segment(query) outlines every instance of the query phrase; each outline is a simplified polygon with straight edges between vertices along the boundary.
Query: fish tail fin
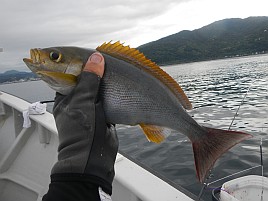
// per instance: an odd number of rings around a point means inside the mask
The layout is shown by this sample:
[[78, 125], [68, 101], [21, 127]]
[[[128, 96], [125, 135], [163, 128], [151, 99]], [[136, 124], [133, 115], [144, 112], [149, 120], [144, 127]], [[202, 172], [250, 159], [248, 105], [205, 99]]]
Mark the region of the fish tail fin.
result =
[[241, 132], [216, 129], [204, 127], [207, 131], [207, 135], [203, 136], [201, 139], [195, 140], [192, 141], [193, 150], [194, 154], [195, 164], [197, 175], [198, 178], [200, 182], [204, 181], [209, 171], [212, 167], [217, 159], [224, 153], [232, 147], [237, 144], [244, 140], [252, 137], [252, 135]]

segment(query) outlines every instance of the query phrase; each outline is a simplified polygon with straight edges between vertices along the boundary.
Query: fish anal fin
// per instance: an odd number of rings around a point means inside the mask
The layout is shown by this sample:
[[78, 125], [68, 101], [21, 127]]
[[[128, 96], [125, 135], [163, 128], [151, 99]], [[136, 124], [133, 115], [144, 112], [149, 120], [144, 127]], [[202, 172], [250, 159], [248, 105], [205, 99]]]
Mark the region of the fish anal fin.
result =
[[216, 160], [223, 154], [232, 147], [237, 144], [244, 140], [249, 138], [253, 136], [250, 135], [242, 132], [222, 130], [220, 129], [215, 129], [203, 127], [207, 130], [207, 135], [198, 140], [192, 141], [196, 170], [197, 176], [200, 182], [204, 182], [205, 179], [209, 171], [213, 166]]
[[180, 86], [170, 75], [163, 70], [154, 62], [149, 59], [142, 53], [138, 50], [134, 48], [130, 48], [129, 46], [125, 46], [118, 41], [114, 43], [108, 42], [109, 43], [104, 43], [100, 46], [96, 48], [96, 50], [102, 53], [104, 53], [116, 58], [120, 59], [132, 64], [138, 68], [142, 69], [155, 77], [168, 87], [178, 99], [182, 106], [186, 109], [192, 109], [192, 105], [188, 98], [181, 87]]
[[156, 143], [160, 143], [165, 140], [165, 139], [171, 132], [171, 130], [167, 128], [153, 125], [141, 124], [140, 125], [145, 135], [149, 141]]

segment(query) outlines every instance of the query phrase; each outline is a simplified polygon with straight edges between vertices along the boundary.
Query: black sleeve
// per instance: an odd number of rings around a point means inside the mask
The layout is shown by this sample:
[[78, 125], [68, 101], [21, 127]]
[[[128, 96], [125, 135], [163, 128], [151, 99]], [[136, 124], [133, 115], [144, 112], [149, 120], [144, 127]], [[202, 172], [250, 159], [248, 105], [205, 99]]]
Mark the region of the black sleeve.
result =
[[88, 182], [83, 182], [79, 181], [79, 182], [70, 181], [67, 181], [63, 182], [51, 182], [49, 186], [49, 192], [43, 197], [42, 201], [100, 201], [98, 186], [90, 183]]

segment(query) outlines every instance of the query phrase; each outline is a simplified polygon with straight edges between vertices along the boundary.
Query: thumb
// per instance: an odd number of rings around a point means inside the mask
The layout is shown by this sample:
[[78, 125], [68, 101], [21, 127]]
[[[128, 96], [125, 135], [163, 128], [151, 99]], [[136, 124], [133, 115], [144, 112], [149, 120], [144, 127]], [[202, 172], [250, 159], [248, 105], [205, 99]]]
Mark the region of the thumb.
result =
[[83, 70], [85, 71], [94, 73], [101, 77], [103, 77], [104, 71], [104, 66], [105, 62], [104, 61], [104, 57], [98, 52], [96, 52], [92, 54], [89, 58], [85, 65], [85, 66]]

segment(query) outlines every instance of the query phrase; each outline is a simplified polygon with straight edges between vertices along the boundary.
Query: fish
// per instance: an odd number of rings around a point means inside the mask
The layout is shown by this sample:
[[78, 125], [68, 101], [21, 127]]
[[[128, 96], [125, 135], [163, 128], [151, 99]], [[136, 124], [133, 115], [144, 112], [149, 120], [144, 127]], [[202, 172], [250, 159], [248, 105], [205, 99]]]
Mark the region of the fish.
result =
[[140, 126], [148, 140], [155, 143], [160, 143], [174, 130], [187, 136], [191, 140], [193, 151], [197, 178], [200, 182], [204, 182], [210, 170], [219, 157], [235, 145], [253, 136], [243, 132], [210, 128], [200, 125], [189, 115], [187, 111], [192, 109], [192, 104], [180, 85], [167, 73], [137, 49], [124, 45], [118, 41], [105, 43], [94, 49], [66, 46], [30, 50], [30, 58], [24, 58], [23, 60], [30, 70], [40, 76], [53, 90], [67, 96], [77, 84], [77, 80], [85, 65], [90, 55], [97, 51], [103, 54], [105, 61], [105, 71], [100, 84], [100, 100], [102, 101], [107, 123], [113, 124], [136, 125]]

